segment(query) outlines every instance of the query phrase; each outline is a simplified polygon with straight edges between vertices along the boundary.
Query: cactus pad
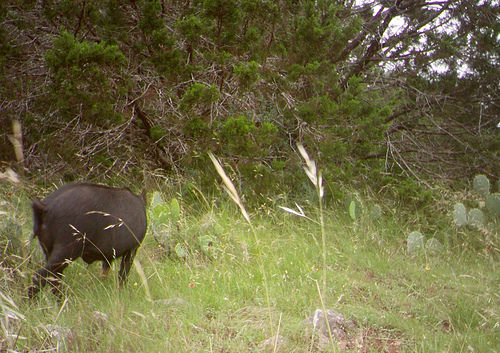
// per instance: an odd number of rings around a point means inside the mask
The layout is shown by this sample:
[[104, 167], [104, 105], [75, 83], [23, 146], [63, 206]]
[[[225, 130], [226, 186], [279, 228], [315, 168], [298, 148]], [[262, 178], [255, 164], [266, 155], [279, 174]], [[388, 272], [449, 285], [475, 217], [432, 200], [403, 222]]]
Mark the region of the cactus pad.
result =
[[428, 239], [425, 245], [425, 248], [427, 252], [434, 255], [440, 253], [443, 249], [443, 245], [435, 238], [432, 238]]
[[407, 239], [407, 250], [408, 254], [414, 254], [418, 252], [424, 248], [424, 237], [420, 232], [416, 231], [415, 231], [411, 233], [410, 233]]
[[486, 208], [491, 216], [495, 218], [500, 218], [500, 193], [493, 193], [488, 196], [486, 200]]
[[488, 179], [485, 175], [479, 174], [480, 175], [476, 175], [473, 181], [473, 187], [476, 192], [482, 196], [485, 197], [489, 194], [490, 190], [490, 183]]
[[371, 217], [372, 221], [376, 221], [378, 219], [382, 216], [382, 210], [380, 206], [378, 205], [374, 205], [371, 210], [370, 215], [370, 219]]
[[474, 208], [469, 211], [468, 218], [468, 224], [475, 227], [480, 228], [484, 227], [485, 222], [485, 218], [484, 214], [480, 209]]
[[453, 219], [456, 226], [461, 227], [466, 225], [467, 223], [467, 211], [465, 206], [461, 203], [456, 203], [454, 207], [453, 215]]

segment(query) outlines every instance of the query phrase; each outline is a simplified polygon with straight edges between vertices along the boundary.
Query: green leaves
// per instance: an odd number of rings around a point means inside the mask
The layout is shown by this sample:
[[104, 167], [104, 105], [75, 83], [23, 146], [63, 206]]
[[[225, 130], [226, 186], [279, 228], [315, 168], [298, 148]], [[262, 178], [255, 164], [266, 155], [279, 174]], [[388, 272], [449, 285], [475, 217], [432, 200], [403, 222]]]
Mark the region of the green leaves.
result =
[[101, 123], [107, 120], [116, 120], [120, 115], [113, 111], [112, 103], [117, 100], [124, 83], [121, 79], [112, 79], [112, 74], [120, 71], [122, 65], [125, 61], [125, 57], [116, 45], [109, 45], [104, 42], [98, 43], [87, 41], [78, 41], [71, 33], [63, 32], [54, 41], [54, 48], [48, 51], [44, 57], [51, 72], [52, 83], [50, 89], [57, 106], [63, 115], [72, 118], [77, 114], [82, 114], [84, 118]]
[[252, 155], [256, 147], [255, 143], [251, 135], [256, 128], [252, 121], [243, 116], [237, 116], [233, 117], [230, 117], [222, 123], [221, 132], [221, 138], [231, 152], [246, 155]]
[[174, 248], [175, 254], [180, 258], [185, 259], [187, 256], [187, 251], [185, 247], [182, 243], [177, 243]]
[[379, 219], [382, 215], [382, 210], [380, 206], [376, 204], [372, 206], [370, 213], [370, 217], [372, 221], [375, 221]]
[[484, 199], [477, 202], [477, 207], [473, 207], [468, 210], [463, 203], [459, 202], [454, 205], [454, 209], [452, 215], [454, 224], [458, 227], [463, 227], [467, 225], [471, 229], [477, 230], [486, 235], [495, 234], [498, 230], [498, 221], [500, 214], [500, 193], [490, 193], [490, 183], [488, 179], [485, 175], [476, 175], [473, 181], [473, 188], [476, 193]]
[[200, 39], [200, 34], [205, 31], [206, 24], [204, 23], [204, 19], [198, 16], [193, 15], [189, 15], [181, 19], [177, 20], [176, 25], [177, 29], [181, 32], [184, 37], [189, 41], [191, 45], [195, 45], [199, 43], [201, 38]]
[[216, 102], [220, 97], [217, 87], [213, 85], [208, 86], [204, 84], [195, 82], [187, 89], [182, 98], [180, 103], [180, 107], [184, 112], [195, 111], [195, 107], [201, 110], [209, 109], [212, 103]]
[[357, 217], [359, 213], [358, 209], [360, 208], [356, 207], [356, 203], [355, 200], [352, 200], [349, 205], [348, 211], [350, 216], [352, 220], [356, 220]]
[[150, 232], [160, 247], [164, 249], [167, 255], [185, 261], [188, 257], [202, 255], [208, 259], [215, 258], [220, 250], [220, 243], [216, 236], [223, 232], [223, 228], [215, 221], [211, 221], [197, 228], [194, 232], [191, 225], [186, 227], [180, 204], [177, 198], [172, 198], [169, 202], [165, 202], [160, 192], [155, 191], [152, 196], [150, 206], [148, 209], [148, 216], [150, 228]]
[[155, 0], [151, 1], [144, 1], [142, 8], [142, 16], [139, 22], [139, 27], [146, 35], [151, 34], [155, 31], [162, 29], [164, 27], [165, 23], [160, 16], [161, 14], [161, 5], [160, 1]]
[[235, 65], [234, 70], [235, 75], [238, 77], [239, 83], [240, 88], [244, 91], [250, 89], [253, 84], [258, 80], [259, 76], [258, 72], [259, 68], [259, 64], [255, 61], [250, 61], [250, 62], [239, 64], [241, 65]]
[[[439, 2], [428, 12], [422, 2], [403, 2], [397, 11], [392, 2], [358, 2], [350, 7], [338, 1], [201, 0], [195, 1], [81, 1], [44, 1], [42, 6], [35, 6], [35, 2], [15, 1], [15, 6], [3, 5], [0, 44], [4, 54], [0, 92], [13, 102], [10, 114], [19, 115], [28, 106], [26, 117], [22, 121], [28, 141], [52, 157], [46, 164], [52, 164], [61, 158], [78, 172], [92, 170], [90, 177], [98, 177], [109, 171], [135, 173], [145, 168], [169, 165], [191, 175], [200, 175], [201, 153], [210, 149], [231, 157], [232, 165], [242, 176], [242, 183], [262, 183], [259, 170], [267, 168], [266, 190], [290, 191], [299, 181], [289, 167], [293, 162], [290, 145], [299, 140], [318, 152], [317, 162], [324, 166], [324, 171], [343, 183], [369, 183], [376, 190], [386, 185], [387, 173], [402, 174], [424, 181], [426, 173], [446, 173], [459, 163], [473, 169], [491, 159], [478, 160], [484, 151], [491, 155], [498, 151], [494, 105], [488, 104], [488, 97], [495, 97], [497, 63], [488, 59], [494, 56], [496, 28], [487, 22], [496, 8], [487, 2], [475, 0], [477, 7], [467, 6], [465, 0]], [[397, 14], [405, 24], [401, 29], [386, 26]], [[432, 64], [437, 62], [448, 72], [442, 75], [432, 72]], [[150, 129], [153, 140], [141, 138], [144, 133], [137, 121]], [[131, 101], [145, 113], [140, 120], [131, 110]], [[271, 165], [277, 161], [288, 166], [276, 174]], [[463, 62], [471, 71], [461, 77], [457, 75]], [[44, 137], [55, 129], [60, 141]], [[444, 32], [439, 26], [443, 23], [455, 23]], [[72, 134], [79, 136], [78, 144], [69, 143]], [[69, 121], [76, 123], [68, 129], [59, 129]], [[135, 154], [129, 164], [129, 146]], [[443, 10], [441, 19], [432, 17]], [[39, 63], [42, 54], [47, 65]], [[131, 125], [122, 126], [130, 118]]]
[[215, 252], [217, 248], [217, 238], [211, 235], [202, 235], [197, 238], [198, 242], [198, 244], [202, 252], [206, 255], [212, 256], [215, 255]]
[[215, 21], [213, 31], [213, 35], [215, 38], [216, 42], [219, 47], [224, 47], [231, 43], [236, 36], [236, 31], [240, 14], [237, 0], [203, 0], [203, 8], [207, 17]]
[[164, 202], [160, 193], [154, 191], [151, 203], [151, 214], [156, 224], [174, 224], [180, 220], [181, 211], [179, 203], [176, 198], [172, 198], [170, 205]]
[[407, 253], [410, 255], [416, 255], [420, 253], [424, 253], [424, 252], [428, 255], [437, 255], [442, 252], [444, 248], [440, 241], [435, 238], [429, 238], [426, 242], [424, 236], [421, 232], [417, 231], [413, 231], [408, 235], [407, 240]]
[[484, 214], [481, 210], [477, 208], [472, 208], [474, 209], [469, 210], [468, 217], [468, 224], [479, 229], [481, 229], [485, 224], [485, 218]]
[[181, 211], [179, 203], [176, 198], [172, 198], [170, 205], [170, 215], [173, 222], [175, 222], [179, 221], [180, 217]]
[[54, 48], [48, 51], [45, 58], [49, 67], [56, 75], [66, 69], [71, 68], [81, 70], [88, 70], [88, 65], [109, 65], [111, 66], [123, 64], [125, 61], [125, 57], [116, 45], [107, 45], [105, 42], [97, 43], [86, 41], [79, 41], [71, 34], [67, 32], [62, 32], [54, 41]]

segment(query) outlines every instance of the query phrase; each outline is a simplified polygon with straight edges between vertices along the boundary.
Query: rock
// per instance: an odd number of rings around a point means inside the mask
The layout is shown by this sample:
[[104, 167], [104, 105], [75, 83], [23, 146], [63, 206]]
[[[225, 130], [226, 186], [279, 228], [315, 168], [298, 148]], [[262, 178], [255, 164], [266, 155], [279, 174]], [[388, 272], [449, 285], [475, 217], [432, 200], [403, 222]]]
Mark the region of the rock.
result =
[[102, 312], [96, 311], [95, 311], [91, 314], [93, 314], [93, 323], [102, 328], [103, 327], [105, 326], [106, 321], [108, 321], [108, 315]]
[[285, 350], [284, 348], [286, 344], [286, 339], [283, 337], [279, 335], [277, 336], [275, 335], [263, 341], [259, 344], [259, 346], [262, 351], [269, 352], [284, 352]]
[[63, 340], [71, 335], [72, 333], [71, 329], [60, 326], [58, 325], [48, 324], [44, 326], [44, 327], [48, 334], [51, 338], [55, 338], [59, 340]]
[[95, 320], [98, 321], [107, 321], [108, 319], [108, 315], [104, 313], [98, 311], [94, 311], [93, 314]]
[[60, 347], [64, 347], [66, 351], [71, 351], [71, 349], [73, 342], [74, 335], [71, 329], [57, 325], [53, 324], [48, 324], [43, 327], [48, 335], [52, 340], [52, 343], [56, 345], [58, 352]]
[[342, 350], [344, 350], [352, 346], [350, 336], [356, 327], [352, 321], [348, 320], [339, 312], [329, 309], [326, 310], [326, 318], [323, 310], [317, 309], [305, 322], [309, 328], [312, 328], [313, 334], [318, 335], [318, 348], [324, 349], [332, 344], [330, 341], [330, 333], [335, 344]]

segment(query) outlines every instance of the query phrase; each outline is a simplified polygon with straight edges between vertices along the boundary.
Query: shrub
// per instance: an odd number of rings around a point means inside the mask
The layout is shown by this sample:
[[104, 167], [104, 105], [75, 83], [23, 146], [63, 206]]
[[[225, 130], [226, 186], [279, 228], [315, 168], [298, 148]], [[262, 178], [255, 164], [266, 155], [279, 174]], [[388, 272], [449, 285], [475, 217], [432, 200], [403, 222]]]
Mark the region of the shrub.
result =
[[195, 82], [188, 88], [182, 97], [180, 104], [180, 107], [183, 112], [190, 112], [198, 110], [201, 113], [206, 112], [205, 111], [210, 109], [212, 103], [215, 103], [220, 97], [217, 87], [213, 85], [208, 86], [201, 83]]
[[249, 90], [254, 83], [258, 80], [259, 76], [258, 69], [259, 71], [259, 64], [255, 61], [249, 61], [251, 62], [239, 64], [234, 67], [234, 73], [238, 79], [240, 88], [244, 91]]
[[252, 137], [252, 134], [256, 128], [254, 122], [243, 116], [235, 116], [227, 119], [221, 126], [221, 137], [227, 149], [233, 153], [249, 156], [253, 153], [256, 147], [256, 144]]
[[71, 34], [63, 31], [54, 41], [54, 47], [46, 53], [45, 59], [51, 74], [52, 82], [50, 88], [50, 93], [63, 117], [70, 119], [81, 114], [84, 119], [88, 119], [93, 122], [114, 121], [120, 118], [119, 114], [114, 111], [113, 106], [120, 95], [124, 93], [126, 84], [122, 78], [112, 78], [120, 73], [121, 65], [125, 62], [125, 58], [116, 45], [109, 45], [104, 42], [98, 43], [87, 41], [79, 41]]

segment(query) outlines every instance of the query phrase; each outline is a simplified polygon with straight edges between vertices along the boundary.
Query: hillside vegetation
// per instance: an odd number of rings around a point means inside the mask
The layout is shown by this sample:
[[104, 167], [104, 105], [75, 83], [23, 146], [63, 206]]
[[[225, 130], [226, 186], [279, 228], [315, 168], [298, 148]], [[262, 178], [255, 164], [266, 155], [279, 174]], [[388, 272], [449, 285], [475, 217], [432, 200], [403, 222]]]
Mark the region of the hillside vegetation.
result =
[[[315, 222], [273, 209], [266, 210], [266, 216], [252, 215], [255, 236], [237, 210], [226, 202], [209, 203], [192, 207], [181, 201], [179, 216], [165, 223], [150, 213], [150, 231], [136, 258], [145, 276], [133, 269], [127, 286], [119, 291], [116, 272], [106, 279], [100, 277], [98, 265], [87, 266], [79, 259], [65, 271], [64, 288], [67, 292], [60, 301], [48, 290], [44, 290], [36, 302], [26, 301], [26, 289], [33, 273], [43, 261], [37, 243], [27, 244], [26, 236], [30, 231], [29, 210], [22, 199], [15, 206], [15, 219], [21, 227], [23, 236], [15, 251], [2, 259], [1, 322], [0, 346], [2, 350], [27, 351], [49, 350], [79, 352], [98, 351], [115, 352], [132, 351], [155, 352], [274, 352], [274, 345], [263, 343], [274, 336], [280, 336], [280, 352], [339, 351], [337, 343], [315, 333], [305, 321], [317, 309], [328, 308], [340, 312], [352, 323], [342, 351], [361, 352], [457, 352], [465, 351], [494, 352], [500, 347], [498, 322], [500, 318], [498, 291], [498, 250], [486, 247], [475, 251], [470, 236], [477, 235], [473, 230], [457, 231], [450, 226], [435, 234], [424, 234], [437, 237], [444, 242], [444, 249], [438, 253], [423, 252], [412, 255], [407, 253], [405, 240], [410, 231], [420, 228], [420, 214], [408, 219], [390, 212], [374, 222], [366, 215], [353, 222], [342, 209], [325, 211], [325, 220], [327, 267], [323, 268], [320, 228]], [[317, 220], [318, 210], [307, 206], [306, 214]], [[326, 290], [322, 289], [322, 271], [326, 270]], [[32, 249], [34, 254], [27, 263], [26, 256]], [[8, 224], [2, 216], [2, 228]]]
[[[500, 278], [498, 274], [500, 235], [499, 6], [498, 1], [466, 0], [269, 1], [265, 0], [9, 0], [0, 2], [0, 326], [0, 352], [492, 352], [500, 352]], [[75, 181], [98, 182], [147, 192], [148, 230], [125, 287], [119, 289], [116, 266], [107, 279], [100, 276], [98, 266], [75, 261], [64, 271], [61, 299], [45, 288], [34, 300], [27, 300], [27, 289], [44, 260], [39, 244], [29, 236], [33, 233], [31, 199], [44, 197], [63, 184]]]
[[[62, 297], [57, 299], [47, 288], [33, 301], [27, 300], [26, 293], [32, 275], [42, 261], [39, 246], [26, 238], [31, 226], [28, 199], [18, 186], [2, 188], [0, 216], [1, 274], [0, 309], [0, 351], [63, 351], [225, 352], [497, 352], [500, 347], [498, 278], [499, 230], [498, 223], [500, 194], [487, 191], [480, 182], [474, 180], [475, 189], [496, 197], [496, 203], [480, 201], [483, 195], [472, 193], [462, 195], [470, 208], [464, 224], [460, 210], [464, 205], [451, 199], [433, 205], [431, 211], [438, 213], [448, 206], [449, 210], [431, 222], [422, 211], [410, 214], [377, 203], [372, 197], [353, 195], [347, 206], [323, 207], [323, 185], [320, 171], [315, 170], [313, 162], [303, 150], [308, 175], [317, 196], [291, 206], [285, 199], [271, 207], [263, 205], [258, 211], [247, 210], [231, 182], [213, 156], [226, 188], [238, 207], [219, 196], [212, 198], [193, 188], [198, 203], [189, 198], [179, 199], [179, 193], [152, 193], [148, 207], [149, 230], [146, 240], [140, 249], [127, 286], [118, 289], [117, 274], [107, 278], [100, 277], [96, 265], [86, 266], [78, 259], [64, 272]], [[336, 319], [324, 321], [326, 311]]]
[[[17, 159], [32, 180], [48, 184], [55, 180], [99, 180], [121, 185], [127, 180], [142, 182], [146, 176], [176, 175], [204, 184], [212, 183], [213, 177], [204, 175], [209, 163], [205, 152], [211, 150], [232, 166], [234, 175], [263, 199], [275, 191], [292, 192], [303, 179], [296, 171], [295, 143], [300, 142], [317, 156], [330, 180], [380, 188], [394, 183], [402, 177], [429, 187], [435, 179], [464, 181], [479, 173], [498, 179], [499, 162], [498, 95], [498, 3], [486, 1], [277, 1], [255, 0], [135, 1], [105, 0], [9, 1], [0, 4], [0, 110], [2, 131], [11, 131], [12, 120], [21, 123], [23, 149], [16, 155], [6, 134], [0, 137], [0, 159], [10, 164]], [[402, 195], [410, 191], [401, 186]]]

